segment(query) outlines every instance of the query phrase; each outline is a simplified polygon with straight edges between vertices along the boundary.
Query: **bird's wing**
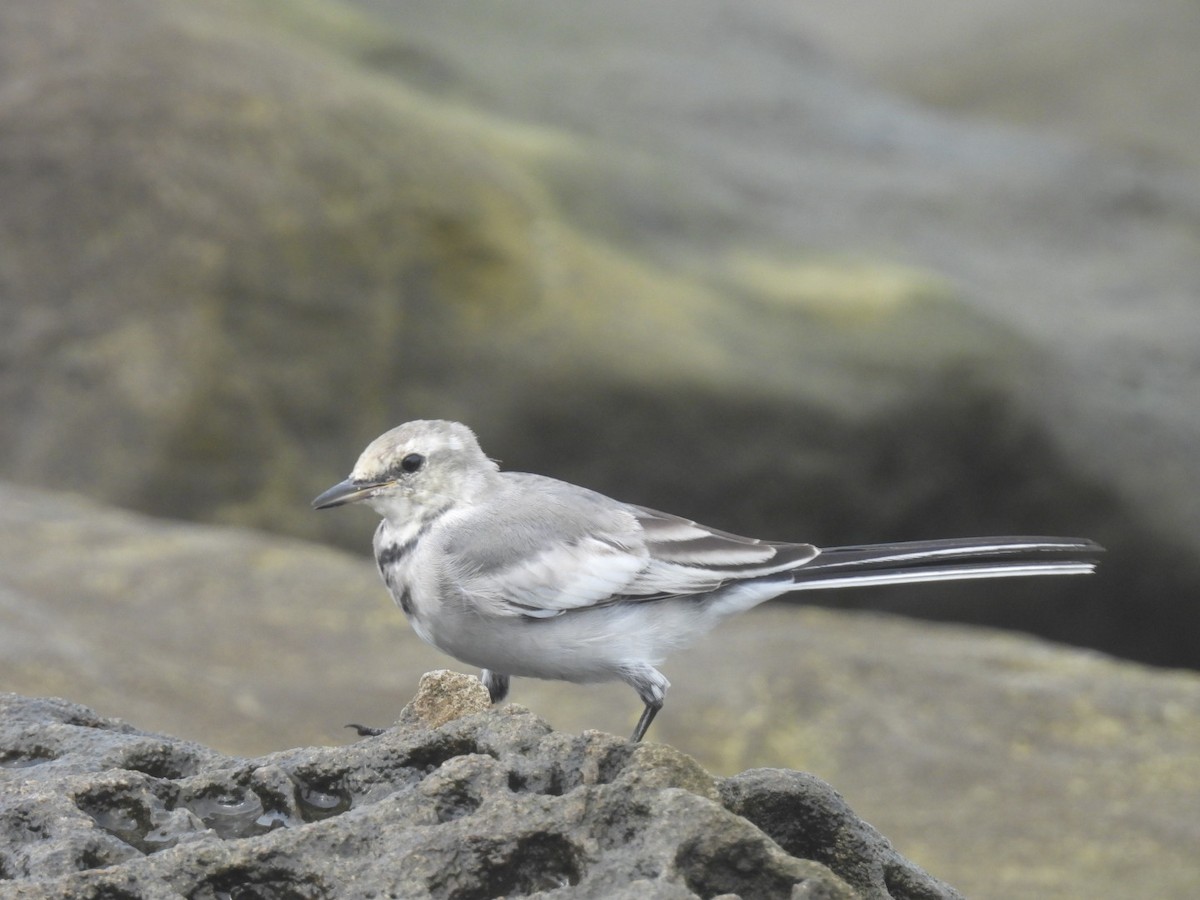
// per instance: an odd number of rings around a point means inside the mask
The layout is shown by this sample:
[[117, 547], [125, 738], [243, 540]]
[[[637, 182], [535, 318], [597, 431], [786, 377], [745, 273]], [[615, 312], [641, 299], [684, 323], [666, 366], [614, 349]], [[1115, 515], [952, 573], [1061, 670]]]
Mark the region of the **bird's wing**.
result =
[[549, 543], [530, 555], [516, 558], [502, 568], [476, 572], [457, 579], [459, 586], [492, 614], [538, 618], [557, 616], [569, 611], [607, 604], [626, 591], [647, 563], [643, 548], [625, 545], [608, 535], [593, 535], [570, 540]]
[[814, 545], [768, 542], [728, 533], [686, 519], [643, 507], [630, 506], [642, 531], [650, 562], [629, 587], [631, 593], [648, 597], [684, 594], [713, 590], [729, 582], [770, 575], [790, 570], [809, 562], [821, 552]]
[[489, 516], [448, 548], [454, 584], [492, 615], [544, 618], [616, 602], [637, 602], [711, 591], [730, 581], [774, 573], [802, 565], [819, 552], [809, 545], [770, 544], [721, 532], [678, 517], [617, 502], [584, 489], [540, 479], [522, 482], [507, 506], [493, 508]]
[[627, 590], [649, 563], [649, 555], [637, 519], [624, 505], [594, 492], [538, 476], [505, 473], [508, 489], [479, 509], [476, 515], [459, 525], [445, 546], [449, 580], [458, 589], [469, 596], [473, 604], [492, 615], [543, 618], [607, 603]]

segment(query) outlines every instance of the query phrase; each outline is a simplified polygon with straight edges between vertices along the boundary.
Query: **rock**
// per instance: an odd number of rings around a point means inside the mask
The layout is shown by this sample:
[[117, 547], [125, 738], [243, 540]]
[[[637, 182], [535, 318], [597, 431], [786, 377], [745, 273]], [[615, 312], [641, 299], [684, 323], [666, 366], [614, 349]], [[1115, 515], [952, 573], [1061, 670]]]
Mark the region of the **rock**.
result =
[[477, 677], [441, 669], [421, 676], [415, 698], [403, 708], [397, 721], [403, 724], [419, 724], [431, 729], [468, 714], [487, 710], [492, 705], [487, 689]]
[[[738, 532], [832, 544], [1013, 530], [1082, 533], [1111, 546], [1110, 579], [1085, 589], [1056, 583], [1022, 604], [977, 591], [909, 609], [939, 618], [963, 616], [1166, 664], [1197, 664], [1195, 515], [1171, 472], [1192, 472], [1196, 427], [1190, 386], [1195, 286], [1194, 192], [1185, 184], [1034, 138], [948, 122], [847, 80], [797, 33], [785, 5], [715, 6], [677, 17], [631, 4], [603, 14], [628, 23], [628, 52], [613, 56], [603, 30], [543, 2], [493, 20], [470, 5], [410, 3], [395, 28], [345, 5], [63, 0], [61, 15], [37, 0], [0, 3], [0, 72], [21, 87], [7, 97], [5, 163], [1, 170], [4, 298], [0, 313], [0, 416], [0, 475], [161, 515], [254, 527], [365, 549], [369, 518], [311, 514], [304, 502], [346, 472], [359, 448], [382, 429], [421, 414], [466, 419], [510, 467], [546, 472]], [[1139, 304], [1163, 313], [1129, 318], [1126, 286], [1138, 279]], [[1129, 616], [1128, 597], [1153, 590], [1159, 601]], [[525, 96], [498, 87], [514, 77], [538, 85]]]
[[[789, 767], [811, 772], [833, 785], [904, 854], [974, 897], [1120, 898], [1139, 894], [1191, 900], [1200, 872], [1194, 837], [1195, 811], [1200, 805], [1200, 675], [1138, 666], [1013, 635], [909, 621], [898, 617], [770, 604], [727, 623], [695, 647], [671, 656], [663, 670], [674, 684], [649, 736], [684, 750], [707, 770], [723, 776], [759, 767]], [[257, 532], [151, 519], [80, 498], [0, 484], [0, 684], [26, 695], [64, 695], [156, 731], [181, 735], [238, 756], [261, 756], [284, 747], [345, 742], [347, 722], [390, 723], [425, 671], [454, 664], [416, 638], [388, 597], [370, 561], [331, 549]], [[642, 706], [625, 684], [585, 686], [515, 679], [511, 696], [568, 734], [592, 728], [627, 736]], [[679, 751], [651, 743], [643, 751], [673, 756], [651, 771], [683, 777]], [[704, 797], [712, 781], [693, 763], [685, 787]]]
[[28, 694], [76, 696], [95, 708], [242, 754], [300, 742], [334, 742], [343, 739], [347, 722], [391, 722], [423, 672], [446, 665], [446, 658], [414, 639], [367, 560], [324, 547], [248, 531], [157, 520], [100, 506], [80, 498], [0, 485], [0, 660], [6, 686]]
[[449, 704], [443, 725], [405, 724], [346, 747], [298, 748], [251, 760], [225, 756], [201, 746], [142, 731], [64, 701], [0, 695], [0, 883], [6, 897], [290, 897], [480, 898], [529, 895], [662, 898], [737, 896], [769, 898], [956, 898], [958, 893], [898, 855], [884, 838], [852, 812], [829, 786], [810, 776], [780, 770], [715, 780], [684, 755], [663, 747], [634, 744], [600, 732], [562, 735], [520, 707], [471, 714], [477, 691], [459, 676], [436, 673], [423, 681], [413, 709]]
[[[693, 444], [725, 465], [696, 464], [722, 478], [693, 500], [694, 515], [747, 486], [722, 473], [772, 467], [817, 509], [822, 470], [845, 456], [828, 442], [873, 444], [861, 433], [896, 419], [895, 404], [954, 404], [930, 373], [958, 372], [972, 389], [968, 411], [1003, 390], [1007, 354], [1033, 351], [970, 309], [929, 273], [878, 263], [774, 261], [749, 252], [731, 288], [618, 251], [562, 215], [537, 164], [547, 152], [589, 178], [593, 146], [570, 133], [530, 136], [522, 124], [468, 113], [448, 116], [440, 100], [380, 74], [370, 60], [415, 58], [403, 32], [313, 2], [343, 26], [316, 29], [283, 6], [272, 16], [213, 0], [179, 5], [120, 0], [103, 8], [69, 0], [70, 15], [48, 16], [42, 3], [19, 0], [0, 9], [0, 57], [56, 84], [53, 94], [17, 93], [9, 110], [12, 164], [0, 170], [0, 226], [9, 235], [0, 410], [22, 413], [23, 428], [0, 431], [0, 465], [6, 478], [72, 491], [161, 515], [260, 527], [362, 547], [370, 527], [306, 513], [295, 503], [348, 469], [359, 446], [384, 427], [421, 412], [465, 419], [482, 431], [488, 450], [531, 468], [552, 467], [606, 433], [609, 447], [641, 437], [637, 468], [595, 453], [575, 475], [636, 495], [657, 484], [663, 500], [690, 491], [667, 448]], [[729, 434], [749, 428], [757, 442], [704, 440], [714, 424]], [[795, 423], [804, 409], [821, 425], [818, 435]], [[70, 249], [85, 244], [97, 250], [86, 264]], [[750, 294], [750, 303], [729, 303], [730, 292]], [[929, 411], [929, 425], [954, 418]]]
[[[722, 799], [729, 810], [747, 819], [768, 834], [789, 854], [823, 863], [838, 872], [863, 895], [918, 897], [930, 894], [930, 886], [920, 872], [898, 854], [877, 831], [852, 814], [843, 798], [827, 784], [806, 773], [776, 769], [748, 770], [721, 783]], [[832, 825], [833, 831], [821, 832], [821, 827]]]
[[[544, 165], [565, 207], [615, 244], [709, 278], [744, 300], [747, 317], [780, 295], [794, 299], [814, 280], [791, 264], [826, 253], [909, 264], [950, 281], [968, 306], [1032, 353], [1003, 340], [996, 365], [973, 355], [962, 369], [928, 368], [930, 394], [897, 399], [894, 419], [841, 439], [838, 426], [872, 409], [841, 377], [859, 369], [866, 330], [823, 336], [817, 350], [797, 344], [810, 325], [774, 320], [742, 346], [780, 372], [794, 366], [832, 402], [801, 411], [790, 396], [774, 410], [774, 422], [803, 422], [793, 434], [701, 395], [692, 402], [699, 425], [660, 399], [643, 421], [619, 430], [629, 411], [612, 410], [598, 427], [593, 405], [555, 429], [569, 409], [548, 414], [561, 471], [588, 473], [590, 486], [704, 519], [715, 511], [726, 529], [785, 538], [799, 517], [813, 516], [808, 537], [825, 543], [941, 535], [947, 529], [1080, 528], [1112, 549], [1105, 586], [1062, 602], [1015, 607], [999, 598], [923, 606], [925, 615], [1011, 627], [1161, 665], [1200, 666], [1196, 595], [1200, 587], [1200, 509], [1189, 487], [1200, 482], [1200, 416], [1193, 375], [1200, 336], [1200, 182], [1194, 165], [1197, 127], [1194, 5], [1176, 0], [1141, 16], [1120, 3], [1039, 4], [1016, 0], [927, 15], [928, 28], [895, 27], [913, 11], [878, 3], [806, 5], [770, 2], [612, 3], [586, 17], [549, 0], [523, 2], [519, 16], [496, 0], [482, 14], [475, 0], [417, 0], [399, 8], [362, 0], [356, 5], [393, 22], [459, 75], [445, 97], [468, 96], [491, 112], [602, 140], [641, 165], [610, 159], [582, 174], [553, 160]], [[1073, 134], [1021, 130], [982, 119], [980, 85], [1007, 110], [1046, 101], [1052, 129], [1103, 112]], [[616, 448], [645, 447], [647, 437], [685, 449], [643, 490]], [[901, 96], [920, 76], [943, 95], [967, 87], [957, 117], [935, 112]], [[1119, 154], [1081, 138], [1113, 127], [1140, 147], [1167, 147], [1169, 155]], [[778, 446], [773, 466], [736, 449], [746, 434], [756, 447]], [[903, 363], [866, 370], [876, 385], [907, 369]], [[536, 470], [543, 459], [536, 442], [518, 458]], [[936, 321], [912, 338], [946, 336]], [[734, 486], [718, 499], [725, 472], [736, 473]], [[865, 59], [878, 84], [851, 68]], [[883, 319], [902, 329], [907, 313]], [[1133, 596], [1157, 599], [1130, 610]], [[402, 78], [421, 69], [400, 61]]]
[[[1185, 0], [1174, 0], [1156, 7], [1153, 15], [1135, 16], [1124, 3], [1077, 0], [1049, 5], [1023, 0], [1004, 0], [989, 4], [986, 11], [937, 3], [907, 4], [906, 14], [918, 16], [930, 26], [908, 30], [894, 4], [870, 0], [850, 7], [838, 4], [807, 5], [794, 11], [805, 32], [830, 56], [848, 63], [873, 80], [937, 106], [966, 115], [1011, 121], [1151, 158], [1183, 160], [1200, 165], [1200, 104], [1191, 86], [1200, 81], [1200, 61], [1191, 50], [1200, 40], [1200, 20]], [[1024, 36], [1023, 40], [997, 40], [997, 35]]]

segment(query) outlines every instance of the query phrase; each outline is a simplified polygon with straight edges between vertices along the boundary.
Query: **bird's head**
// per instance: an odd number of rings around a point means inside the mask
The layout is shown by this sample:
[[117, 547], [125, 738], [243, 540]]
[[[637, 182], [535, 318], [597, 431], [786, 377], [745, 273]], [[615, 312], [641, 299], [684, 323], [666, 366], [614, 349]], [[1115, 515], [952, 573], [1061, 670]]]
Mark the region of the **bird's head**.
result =
[[360, 456], [349, 477], [318, 496], [312, 504], [315, 509], [324, 509], [364, 500], [386, 519], [403, 520], [427, 510], [468, 501], [487, 487], [496, 476], [498, 465], [483, 454], [472, 431], [460, 423], [441, 420], [415, 420], [388, 431], [370, 443]]

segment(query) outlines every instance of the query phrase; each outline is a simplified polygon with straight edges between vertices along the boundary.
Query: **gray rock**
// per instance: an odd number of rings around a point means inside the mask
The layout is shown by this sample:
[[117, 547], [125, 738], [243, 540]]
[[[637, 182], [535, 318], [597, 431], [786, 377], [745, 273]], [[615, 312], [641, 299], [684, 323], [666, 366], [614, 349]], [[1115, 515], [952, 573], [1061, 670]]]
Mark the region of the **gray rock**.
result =
[[[1018, 0], [941, 12], [941, 5], [816, 4], [799, 11], [791, 0], [644, 3], [618, 0], [584, 17], [550, 0], [525, 2], [517, 16], [503, 0], [415, 0], [401, 8], [379, 0], [354, 2], [395, 23], [459, 76], [443, 95], [470, 97], [484, 109], [599, 139], [620, 160], [584, 173], [547, 163], [564, 206], [617, 244], [711, 277], [746, 300], [748, 317], [765, 298], [803, 294], [796, 255], [826, 251], [902, 261], [951, 280], [967, 305], [997, 328], [997, 364], [969, 354], [962, 367], [928, 367], [930, 394], [898, 399], [896, 419], [841, 441], [836, 428], [865, 409], [840, 377], [862, 362], [858, 340], [830, 360], [793, 342], [790, 355], [771, 339], [807, 330], [779, 321], [756, 332], [755, 351], [779, 370], [803, 364], [808, 385], [825, 384], [831, 409], [804, 410], [805, 428], [788, 436], [731, 409], [709, 407], [693, 431], [682, 413], [663, 411], [685, 452], [676, 477], [694, 485], [669, 496], [696, 518], [711, 508], [738, 518], [739, 502], [768, 516], [765, 533], [787, 534], [788, 518], [770, 514], [778, 501], [752, 494], [760, 470], [730, 447], [750, 433], [758, 446], [788, 446], [785, 477], [809, 466], [814, 479], [795, 490], [774, 479], [764, 493], [803, 498], [819, 541], [857, 530], [871, 538], [1012, 527], [1083, 528], [1113, 549], [1104, 599], [1016, 607], [997, 598], [968, 605], [914, 602], [926, 615], [998, 624], [1165, 665], [1197, 666], [1200, 506], [1190, 501], [1199, 477], [1200, 408], [1195, 401], [1196, 346], [1200, 345], [1200, 182], [1193, 164], [1096, 148], [1078, 137], [1112, 130], [1098, 121], [1064, 135], [999, 126], [982, 118], [991, 91], [1005, 109], [1048, 102], [1054, 129], [1098, 111], [1138, 146], [1186, 147], [1194, 163], [1196, 57], [1194, 5], [1176, 0], [1135, 16], [1125, 4], [1088, 0], [1049, 6]], [[650, 423], [614, 434], [611, 418], [591, 432], [586, 413], [562, 429], [580, 436], [565, 446], [594, 469], [639, 433], [670, 441]], [[944, 95], [966, 87], [958, 118], [907, 101], [895, 87], [914, 88], [914, 75]], [[706, 491], [722, 483], [722, 453], [728, 451], [740, 484], [710, 508]], [[629, 476], [619, 453], [597, 486], [612, 490]], [[879, 85], [850, 68], [869, 54], [875, 48]], [[944, 336], [943, 324], [931, 321], [913, 341]], [[841, 447], [840, 463], [817, 475], [833, 446]], [[396, 62], [402, 77], [417, 78], [419, 62]], [[876, 384], [905, 367], [874, 368]], [[1133, 596], [1157, 599], [1130, 612]], [[785, 401], [776, 420], [799, 414]], [[839, 495], [826, 506], [822, 494], [833, 484]], [[716, 443], [715, 459], [695, 447]]]
[[[0, 74], [7, 82], [0, 216], [0, 416], [0, 475], [163, 515], [262, 528], [365, 548], [368, 520], [309, 514], [304, 501], [346, 472], [357, 449], [384, 428], [416, 415], [451, 416], [477, 426], [488, 452], [515, 468], [542, 471], [747, 534], [834, 543], [1018, 530], [1087, 534], [1112, 547], [1107, 580], [1085, 588], [1056, 583], [1023, 597], [950, 588], [908, 610], [1010, 626], [1166, 664], [1197, 662], [1195, 517], [1185, 489], [1198, 427], [1191, 404], [1197, 205], [1190, 185], [1028, 136], [950, 122], [848, 80], [796, 33], [785, 4], [609, 5], [585, 18], [552, 3], [407, 3], [395, 29], [343, 6], [64, 0], [61, 15], [37, 0], [0, 3]], [[1130, 616], [1129, 597], [1153, 591], [1158, 602]], [[1129, 316], [1128, 296], [1163, 314]], [[611, 28], [621, 32], [622, 54], [611, 54]]]
[[[937, 897], [943, 888], [931, 886], [922, 872], [898, 854], [876, 830], [852, 814], [844, 799], [827, 784], [807, 773], [776, 769], [761, 769], [748, 771], [723, 781], [720, 787], [722, 798], [727, 808], [752, 822], [792, 855], [821, 862], [835, 870], [864, 896]], [[833, 826], [831, 831], [819, 830], [825, 826]]]
[[[564, 735], [517, 706], [450, 719], [438, 728], [403, 724], [347, 747], [294, 749], [251, 760], [221, 755], [202, 746], [144, 732], [71, 703], [0, 694], [0, 890], [6, 897], [233, 898], [405, 897], [484, 898], [505, 896], [681, 898], [731, 896], [763, 898], [955, 898], [959, 894], [903, 858], [822, 781], [791, 771], [760, 771], [725, 780], [710, 777], [693, 760], [664, 745], [636, 745], [600, 732]], [[472, 687], [451, 672], [425, 678], [415, 703], [427, 708], [446, 697], [460, 713], [474, 704]]]
[[[986, 7], [946, 6], [937, 1], [906, 4], [904, 15], [888, 0], [861, 0], [853, 4], [818, 4], [795, 8], [793, 13], [817, 46], [871, 79], [934, 105], [968, 115], [1036, 125], [1039, 130], [1085, 138], [1092, 143], [1160, 160], [1174, 159], [1200, 164], [1200, 99], [1190, 87], [1200, 81], [1200, 60], [1191, 50], [1200, 40], [1200, 22], [1187, 0], [1167, 0], [1147, 15], [1133, 15], [1121, 0], [1069, 0], [1049, 5], [1031, 0], [999, 0]], [[904, 23], [918, 20], [922, 28], [904, 28]]]
[[[686, 750], [710, 772], [727, 775], [763, 766], [801, 768], [831, 783], [903, 852], [974, 897], [1121, 898], [1141, 894], [1191, 900], [1200, 872], [1195, 846], [1196, 810], [1200, 804], [1200, 674], [1147, 668], [1018, 636], [879, 615], [770, 604], [727, 623], [697, 646], [670, 658], [664, 670], [674, 685], [650, 736]], [[377, 726], [391, 721], [424, 672], [452, 663], [417, 639], [387, 596], [369, 560], [312, 544], [255, 532], [151, 519], [78, 498], [0, 484], [0, 685], [29, 696], [63, 695], [159, 732], [181, 735], [238, 756], [259, 756], [283, 747], [344, 743], [347, 721]], [[517, 679], [511, 696], [567, 733], [596, 728], [627, 735], [641, 709], [624, 684], [585, 686]]]

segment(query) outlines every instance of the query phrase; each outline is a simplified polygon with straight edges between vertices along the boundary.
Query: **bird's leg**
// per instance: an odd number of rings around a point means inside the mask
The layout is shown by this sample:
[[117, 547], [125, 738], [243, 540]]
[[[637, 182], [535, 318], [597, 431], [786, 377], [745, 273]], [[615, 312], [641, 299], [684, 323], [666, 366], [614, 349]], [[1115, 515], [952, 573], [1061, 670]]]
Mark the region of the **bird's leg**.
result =
[[654, 718], [662, 706], [662, 700], [656, 705], [647, 702], [630, 739], [631, 742], [640, 742]]
[[492, 704], [496, 704], [504, 700], [509, 691], [510, 679], [508, 675], [495, 672], [487, 669], [482, 669], [480, 679], [488, 690]]
[[657, 714], [664, 704], [665, 694], [671, 683], [658, 671], [646, 663], [622, 669], [621, 678], [636, 690], [644, 705], [644, 709], [631, 737], [630, 742], [640, 742]]

